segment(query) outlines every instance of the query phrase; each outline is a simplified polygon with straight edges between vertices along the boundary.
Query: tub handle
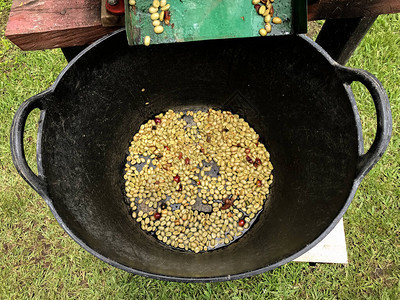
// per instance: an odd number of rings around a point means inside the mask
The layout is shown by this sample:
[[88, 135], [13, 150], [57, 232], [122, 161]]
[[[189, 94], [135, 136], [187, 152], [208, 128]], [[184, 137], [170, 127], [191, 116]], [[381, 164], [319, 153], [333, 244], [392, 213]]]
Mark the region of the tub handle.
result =
[[365, 176], [378, 161], [380, 159], [387, 148], [392, 134], [392, 118], [389, 100], [387, 95], [380, 81], [375, 76], [368, 72], [363, 70], [348, 68], [337, 64], [336, 69], [338, 76], [343, 80], [345, 84], [349, 84], [355, 81], [362, 83], [368, 90], [372, 97], [376, 111], [377, 121], [377, 126], [376, 135], [372, 145], [367, 152], [360, 155], [357, 167], [357, 177], [360, 181]]
[[10, 144], [12, 160], [18, 172], [31, 187], [38, 192], [38, 194], [42, 196], [46, 195], [46, 185], [43, 176], [34, 173], [29, 166], [26, 160], [23, 141], [24, 141], [24, 131], [27, 118], [32, 111], [37, 108], [43, 111], [43, 99], [48, 93], [47, 91], [30, 98], [21, 104], [14, 116], [10, 132]]

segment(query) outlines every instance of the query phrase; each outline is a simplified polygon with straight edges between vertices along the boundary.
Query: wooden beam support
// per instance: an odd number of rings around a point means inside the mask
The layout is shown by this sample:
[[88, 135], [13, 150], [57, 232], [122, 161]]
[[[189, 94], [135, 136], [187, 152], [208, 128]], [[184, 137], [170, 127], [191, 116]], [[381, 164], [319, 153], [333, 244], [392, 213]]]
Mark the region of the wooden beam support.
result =
[[316, 42], [326, 50], [334, 60], [341, 64], [345, 64], [351, 56], [378, 16], [371, 16], [373, 17], [368, 17], [344, 19], [327, 20], [323, 26], [316, 40]]
[[58, 1], [44, 0], [40, 1], [34, 0], [14, 0], [12, 6], [5, 34], [7, 38], [23, 50], [33, 50], [76, 46], [88, 44], [109, 33], [117, 28], [106, 28], [101, 25], [100, 11], [101, 0], [78, 0]]
[[308, 0], [308, 20], [334, 19], [366, 17], [372, 17], [384, 14], [396, 13], [400, 12], [400, 0]]
[[[117, 29], [114, 27], [103, 27], [101, 23], [101, 0], [66, 0], [62, 1], [52, 0], [14, 0], [11, 9], [8, 23], [5, 34], [11, 41], [23, 50], [35, 50], [86, 45], [111, 32]], [[400, 11], [400, 0], [309, 0], [308, 13], [308, 20], [353, 18], [366, 17], [374, 17], [380, 14], [396, 13]]]

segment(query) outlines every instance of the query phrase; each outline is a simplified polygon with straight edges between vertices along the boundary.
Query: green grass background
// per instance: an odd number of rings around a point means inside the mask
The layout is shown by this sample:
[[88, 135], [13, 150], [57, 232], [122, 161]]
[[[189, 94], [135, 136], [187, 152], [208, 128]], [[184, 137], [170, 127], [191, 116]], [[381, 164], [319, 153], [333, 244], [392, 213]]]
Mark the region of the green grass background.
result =
[[[66, 235], [57, 223], [42, 199], [33, 191], [17, 173], [12, 163], [9, 147], [9, 131], [14, 113], [23, 101], [49, 87], [66, 63], [60, 50], [25, 52], [21, 51], [3, 36], [12, 0], [0, 0], [0, 211], [0, 299], [52, 298], [127, 299], [261, 299], [269, 298], [288, 299], [355, 299], [398, 299], [400, 295], [400, 212], [399, 208], [400, 190], [399, 150], [400, 142], [399, 128], [400, 104], [400, 14], [380, 16], [362, 42], [349, 62], [349, 66], [368, 70], [380, 79], [388, 93], [393, 113], [393, 136], [386, 154], [364, 180], [344, 218], [349, 259], [349, 265], [321, 264], [312, 267], [306, 263], [291, 263], [264, 274], [232, 282], [201, 284], [192, 284], [164, 282], [132, 275], [105, 264], [82, 249]], [[363, 124], [366, 148], [372, 143], [376, 126], [375, 111], [369, 94], [361, 84], [353, 85]], [[26, 127], [25, 140], [28, 162], [35, 168], [35, 146], [37, 127], [38, 111], [29, 116]]]

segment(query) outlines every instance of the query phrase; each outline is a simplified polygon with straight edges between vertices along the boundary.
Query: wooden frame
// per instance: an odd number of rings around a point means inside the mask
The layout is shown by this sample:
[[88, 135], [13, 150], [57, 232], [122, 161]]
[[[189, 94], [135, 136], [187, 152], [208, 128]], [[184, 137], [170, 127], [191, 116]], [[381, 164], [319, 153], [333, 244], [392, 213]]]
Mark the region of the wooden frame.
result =
[[[100, 14], [101, 10], [101, 0], [71, 0], [67, 1], [45, 0], [40, 1], [26, 0], [14, 0], [12, 5], [5, 35], [9, 39], [23, 50], [35, 50], [79, 46], [88, 44], [109, 33], [115, 30], [115, 27], [102, 27]], [[308, 20], [368, 17], [376, 16], [382, 14], [400, 12], [400, 0], [360, 0], [356, 1], [348, 0], [309, 0], [308, 11]]]

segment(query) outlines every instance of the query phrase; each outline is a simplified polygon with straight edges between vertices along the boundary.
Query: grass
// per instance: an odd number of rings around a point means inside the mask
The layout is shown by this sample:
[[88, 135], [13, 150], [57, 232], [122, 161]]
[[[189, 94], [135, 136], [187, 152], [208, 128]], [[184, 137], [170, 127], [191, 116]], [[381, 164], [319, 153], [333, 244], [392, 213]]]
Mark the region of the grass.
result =
[[[9, 146], [9, 131], [13, 115], [22, 101], [49, 87], [66, 63], [60, 50], [22, 52], [4, 37], [5, 24], [11, 0], [0, 0], [0, 123], [0, 221], [0, 298], [15, 299], [36, 298], [153, 299], [237, 299], [294, 298], [330, 299], [337, 298], [398, 299], [400, 295], [400, 212], [399, 208], [400, 190], [399, 150], [400, 142], [399, 126], [400, 106], [400, 15], [380, 16], [360, 45], [349, 62], [349, 66], [368, 70], [379, 78], [387, 90], [392, 108], [394, 128], [391, 142], [385, 155], [363, 181], [344, 219], [349, 256], [349, 265], [318, 264], [314, 266], [304, 263], [291, 263], [267, 273], [250, 278], [232, 282], [203, 284], [191, 284], [164, 282], [131, 275], [106, 264], [87, 253], [68, 237], [58, 225], [41, 198], [31, 189], [17, 173], [11, 161]], [[361, 84], [353, 84], [363, 123], [366, 147], [372, 143], [376, 123], [374, 109], [369, 94]], [[30, 116], [26, 126], [25, 139], [28, 162], [35, 168], [34, 149], [36, 137], [38, 112]]]

